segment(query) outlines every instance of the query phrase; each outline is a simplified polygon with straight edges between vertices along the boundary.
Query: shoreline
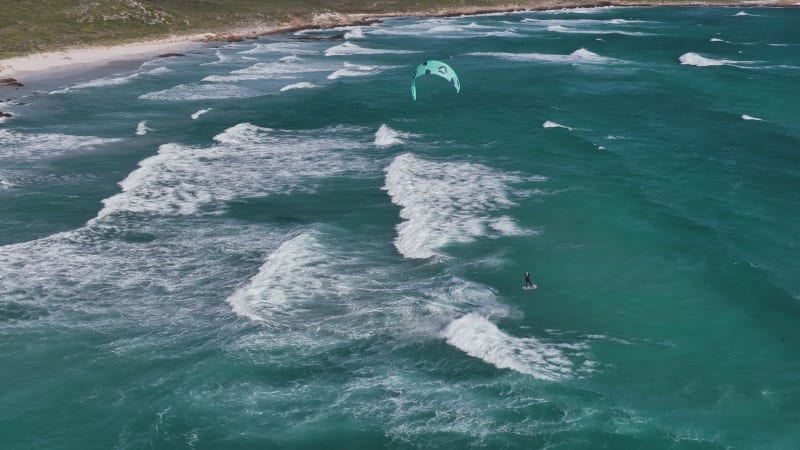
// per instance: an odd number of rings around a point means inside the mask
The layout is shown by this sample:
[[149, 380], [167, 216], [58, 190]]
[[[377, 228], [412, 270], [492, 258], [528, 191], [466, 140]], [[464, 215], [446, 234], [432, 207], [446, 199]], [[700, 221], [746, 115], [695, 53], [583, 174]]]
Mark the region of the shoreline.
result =
[[[132, 62], [142, 62], [164, 56], [172, 56], [211, 44], [256, 39], [260, 37], [309, 29], [325, 29], [346, 26], [369, 25], [380, 21], [363, 14], [331, 14], [318, 17], [306, 22], [298, 22], [275, 24], [258, 24], [247, 27], [232, 27], [224, 31], [178, 34], [169, 37], [151, 39], [145, 38], [137, 41], [108, 45], [83, 46], [0, 59], [0, 87], [23, 87], [26, 82], [46, 80], [90, 72], [107, 65], [125, 61]], [[395, 17], [393, 14], [381, 17]]]
[[54, 70], [63, 74], [86, 72], [114, 61], [129, 60], [146, 60], [157, 57], [159, 54], [184, 51], [197, 47], [200, 43], [195, 36], [178, 36], [171, 38], [152, 40], [144, 40], [139, 42], [105, 46], [93, 46], [70, 48], [64, 50], [39, 53], [0, 60], [0, 82], [4, 78], [12, 78], [24, 83], [28, 78], [37, 80], [61, 76], [50, 72]]
[[799, 7], [800, 3], [787, 0], [720, 3], [690, 2], [671, 2], [655, 4], [638, 1], [623, 1], [615, 2], [605, 1], [584, 3], [572, 1], [546, 1], [534, 5], [524, 2], [492, 6], [468, 6], [420, 11], [393, 12], [377, 15], [335, 12], [318, 14], [307, 20], [273, 24], [262, 23], [243, 27], [232, 27], [224, 31], [178, 34], [166, 38], [148, 39], [110, 45], [76, 47], [9, 58], [0, 59], [0, 87], [21, 88], [27, 83], [68, 77], [94, 71], [107, 65], [124, 62], [142, 62], [162, 56], [169, 56], [201, 47], [206, 44], [241, 41], [265, 36], [311, 29], [329, 29], [339, 27], [376, 24], [385, 18], [410, 17], [450, 17], [454, 16], [586, 8], [611, 7], [679, 7], [739, 7], [743, 8], [766, 7]]

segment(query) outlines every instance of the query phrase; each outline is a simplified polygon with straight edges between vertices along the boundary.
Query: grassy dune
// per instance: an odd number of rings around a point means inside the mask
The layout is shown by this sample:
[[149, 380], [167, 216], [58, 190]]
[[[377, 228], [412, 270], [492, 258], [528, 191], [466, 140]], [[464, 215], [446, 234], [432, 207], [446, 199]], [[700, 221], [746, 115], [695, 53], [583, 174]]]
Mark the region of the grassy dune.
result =
[[[200, 32], [220, 32], [228, 29], [251, 26], [309, 25], [313, 17], [330, 13], [379, 15], [391, 13], [414, 14], [441, 14], [501, 9], [550, 8], [568, 6], [586, 6], [603, 4], [691, 4], [696, 2], [680, 0], [616, 0], [612, 2], [597, 0], [529, 0], [525, 1], [489, 0], [293, 0], [0, 0], [0, 58], [4, 58], [38, 52], [92, 44], [106, 44]], [[711, 0], [703, 3], [732, 4], [738, 1]], [[336, 18], [330, 19], [323, 25], [334, 25]]]

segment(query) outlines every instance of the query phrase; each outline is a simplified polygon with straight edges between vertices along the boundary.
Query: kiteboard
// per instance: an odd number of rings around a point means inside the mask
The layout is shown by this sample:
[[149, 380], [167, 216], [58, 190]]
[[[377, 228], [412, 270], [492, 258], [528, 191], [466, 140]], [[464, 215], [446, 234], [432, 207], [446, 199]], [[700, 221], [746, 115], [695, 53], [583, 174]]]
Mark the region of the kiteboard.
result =
[[526, 290], [533, 290], [537, 289], [538, 286], [535, 284], [531, 285], [533, 286], [523, 286], [523, 289]]

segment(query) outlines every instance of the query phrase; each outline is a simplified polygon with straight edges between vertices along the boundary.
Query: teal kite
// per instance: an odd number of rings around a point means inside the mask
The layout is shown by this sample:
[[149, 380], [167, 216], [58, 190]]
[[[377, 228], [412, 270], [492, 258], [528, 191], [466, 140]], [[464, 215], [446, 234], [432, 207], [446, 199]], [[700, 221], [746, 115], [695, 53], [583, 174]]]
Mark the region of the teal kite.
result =
[[460, 82], [456, 73], [450, 66], [443, 62], [436, 60], [429, 60], [420, 64], [417, 68], [416, 73], [412, 79], [411, 87], [411, 91], [413, 99], [416, 100], [416, 79], [424, 75], [430, 74], [439, 76], [446, 79], [456, 90], [457, 93], [460, 92]]

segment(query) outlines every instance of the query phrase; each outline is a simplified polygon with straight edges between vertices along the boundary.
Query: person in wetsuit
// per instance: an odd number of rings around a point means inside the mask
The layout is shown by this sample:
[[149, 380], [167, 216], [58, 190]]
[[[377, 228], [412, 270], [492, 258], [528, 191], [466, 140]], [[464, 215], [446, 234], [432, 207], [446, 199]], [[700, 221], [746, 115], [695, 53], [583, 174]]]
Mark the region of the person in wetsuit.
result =
[[524, 272], [523, 276], [524, 280], [524, 288], [531, 288], [533, 287], [533, 283], [531, 281], [529, 272]]

